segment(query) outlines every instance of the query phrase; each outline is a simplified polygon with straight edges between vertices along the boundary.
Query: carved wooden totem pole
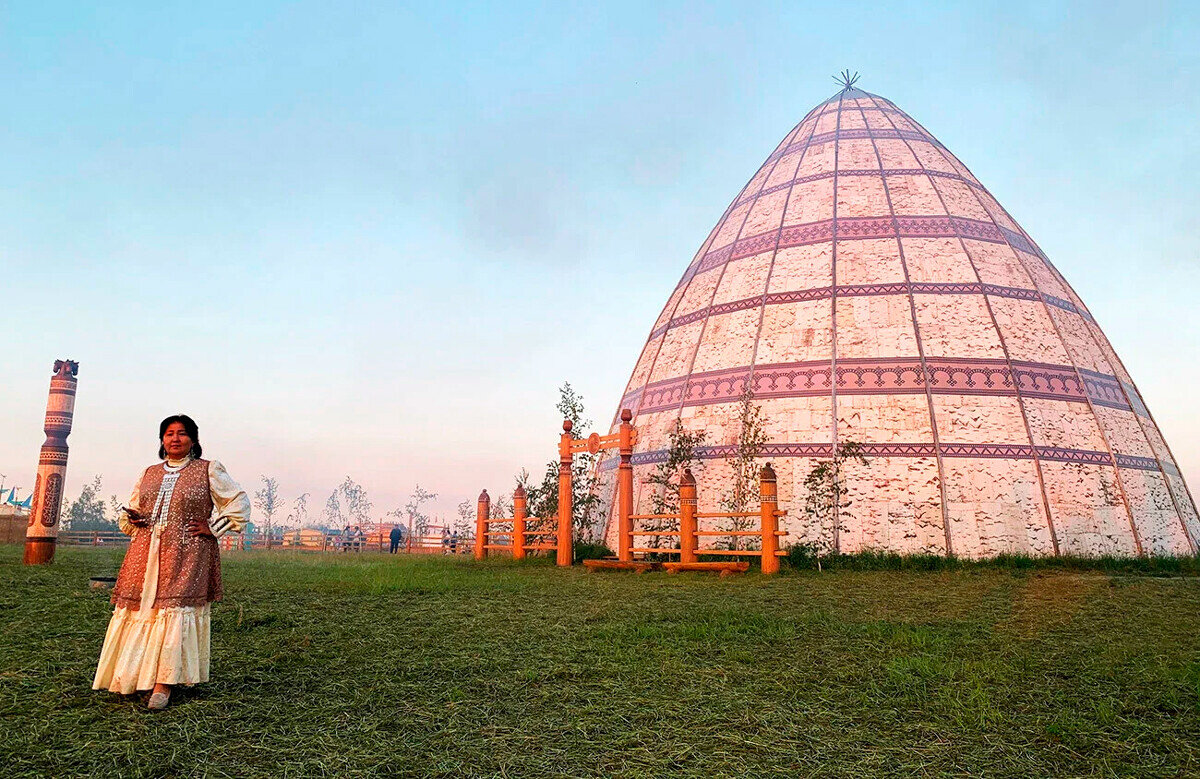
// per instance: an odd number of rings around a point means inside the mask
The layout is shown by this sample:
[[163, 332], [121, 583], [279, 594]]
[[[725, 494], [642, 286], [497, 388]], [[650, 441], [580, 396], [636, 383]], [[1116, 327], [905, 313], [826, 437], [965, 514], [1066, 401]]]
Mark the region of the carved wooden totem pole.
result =
[[54, 374], [51, 380], [44, 427], [47, 438], [41, 448], [32, 506], [27, 532], [24, 563], [28, 565], [52, 563], [55, 550], [68, 455], [67, 438], [71, 432], [77, 382], [78, 363], [68, 360], [59, 360], [54, 362]]

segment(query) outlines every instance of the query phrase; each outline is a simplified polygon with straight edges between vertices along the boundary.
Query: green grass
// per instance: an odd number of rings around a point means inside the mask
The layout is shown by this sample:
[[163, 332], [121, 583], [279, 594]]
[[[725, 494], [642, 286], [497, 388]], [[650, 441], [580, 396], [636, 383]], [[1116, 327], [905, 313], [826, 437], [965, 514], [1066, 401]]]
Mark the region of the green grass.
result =
[[106, 594], [86, 589], [88, 576], [115, 572], [120, 552], [63, 548], [50, 568], [23, 568], [16, 546], [0, 547], [0, 766], [2, 775], [419, 776], [1177, 776], [1200, 775], [1200, 579], [973, 565], [947, 570], [851, 570], [724, 579], [701, 575], [588, 574], [533, 561], [523, 564], [363, 554], [355, 557], [244, 553], [225, 558], [226, 600], [213, 611], [213, 682], [176, 695], [166, 712], [148, 713], [142, 700], [89, 690], [110, 609]]

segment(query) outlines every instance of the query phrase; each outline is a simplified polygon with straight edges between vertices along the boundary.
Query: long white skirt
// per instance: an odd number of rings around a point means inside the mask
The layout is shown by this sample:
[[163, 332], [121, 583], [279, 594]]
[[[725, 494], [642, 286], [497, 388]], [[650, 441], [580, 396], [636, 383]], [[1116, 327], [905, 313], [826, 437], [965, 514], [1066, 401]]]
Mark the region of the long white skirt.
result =
[[122, 606], [115, 609], [108, 627], [93, 684], [93, 689], [104, 689], [123, 694], [152, 689], [155, 684], [193, 684], [208, 681], [210, 660], [210, 605], [195, 607], [153, 608], [158, 583], [160, 538], [156, 532], [150, 542], [140, 604], [136, 611]]

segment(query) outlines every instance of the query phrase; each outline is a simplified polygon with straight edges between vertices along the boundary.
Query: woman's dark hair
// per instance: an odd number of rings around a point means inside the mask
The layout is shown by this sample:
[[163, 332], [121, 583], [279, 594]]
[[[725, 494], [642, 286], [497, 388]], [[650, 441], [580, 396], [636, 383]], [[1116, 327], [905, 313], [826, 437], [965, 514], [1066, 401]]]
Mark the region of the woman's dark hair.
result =
[[198, 427], [195, 421], [187, 415], [179, 414], [167, 417], [160, 423], [159, 432], [159, 440], [160, 444], [158, 455], [160, 459], [167, 459], [166, 449], [162, 444], [162, 440], [168, 428], [176, 422], [181, 423], [184, 427], [185, 431], [192, 441], [191, 456], [198, 458], [202, 456], [202, 448], [199, 440]]

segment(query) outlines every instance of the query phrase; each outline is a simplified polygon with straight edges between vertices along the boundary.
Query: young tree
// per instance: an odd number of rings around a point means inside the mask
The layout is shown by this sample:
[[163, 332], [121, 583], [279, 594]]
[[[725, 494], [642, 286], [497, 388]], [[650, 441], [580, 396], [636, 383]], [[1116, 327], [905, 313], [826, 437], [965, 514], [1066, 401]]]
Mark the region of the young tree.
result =
[[275, 478], [262, 475], [263, 487], [255, 492], [254, 501], [255, 505], [259, 510], [262, 517], [262, 522], [267, 549], [273, 544], [274, 517], [282, 507], [278, 491], [278, 484]]
[[117, 518], [119, 517], [123, 506], [125, 506], [125, 501], [121, 500], [117, 494], [111, 494], [108, 501], [108, 514], [112, 516], [115, 524]]
[[345, 519], [338, 496], [338, 490], [335, 488], [328, 498], [322, 513], [323, 518], [329, 528], [340, 532], [345, 524]]
[[364, 488], [347, 476], [338, 489], [345, 507], [346, 517], [351, 524], [362, 526], [371, 524], [370, 513], [373, 506]]
[[288, 520], [288, 525], [299, 529], [306, 526], [309, 518], [307, 504], [307, 500], [310, 493], [306, 492], [294, 499], [291, 512], [289, 513]]
[[426, 535], [429, 525], [429, 516], [420, 510], [424, 503], [437, 498], [437, 494], [426, 491], [418, 483], [405, 505], [401, 508], [387, 513], [392, 516], [407, 518], [410, 535], [415, 534], [416, 538]]
[[[599, 456], [585, 452], [575, 455], [572, 464], [572, 536], [578, 540], [593, 541], [597, 533], [600, 498], [596, 491], [598, 480], [596, 469]], [[539, 531], [549, 529], [558, 511], [558, 461], [551, 461], [547, 465], [540, 483], [533, 484], [524, 468], [517, 476], [517, 483], [526, 488], [529, 517], [536, 517], [529, 529]], [[594, 423], [586, 418], [583, 399], [567, 381], [559, 389], [559, 400], [555, 407], [564, 420], [570, 420], [574, 436], [583, 435]]]
[[676, 514], [680, 511], [679, 492], [679, 478], [685, 468], [701, 469], [702, 465], [696, 450], [707, 441], [707, 432], [703, 430], [693, 432], [685, 429], [681, 421], [677, 419], [668, 439], [667, 456], [643, 482], [655, 488], [651, 497], [652, 514]]
[[[702, 430], [691, 432], [683, 427], [681, 420], [677, 419], [668, 439], [667, 456], [643, 482], [654, 487], [651, 497], [651, 514], [678, 514], [680, 510], [679, 480], [684, 468], [693, 468], [698, 471], [703, 467], [696, 450], [707, 440], [707, 432]], [[678, 520], [647, 520], [644, 526], [646, 530], [659, 532], [680, 529]], [[649, 546], [656, 547], [660, 545], [661, 536], [649, 536]]]
[[[843, 516], [849, 516], [847, 509], [852, 503], [846, 499], [846, 489], [844, 475], [846, 466], [854, 462], [866, 467], [868, 463], [860, 444], [847, 439], [838, 445], [831, 460], [817, 460], [805, 480], [806, 495], [805, 502], [805, 512], [814, 521], [817, 530], [816, 551], [818, 570], [821, 570], [821, 556], [837, 549], [836, 537], [839, 531], [844, 529], [840, 524]], [[830, 530], [826, 536], [826, 527]]]
[[90, 483], [84, 485], [78, 498], [65, 506], [62, 512], [62, 524], [64, 529], [80, 531], [104, 531], [117, 529], [117, 523], [108, 518], [105, 503], [101, 495], [102, 477], [97, 474]]
[[[720, 504], [723, 510], [733, 513], [750, 511], [759, 492], [758, 478], [760, 469], [757, 463], [769, 438], [765, 431], [765, 420], [760, 406], [754, 403], [753, 392], [748, 383], [740, 399], [739, 412], [740, 425], [734, 458], [731, 463], [732, 481], [730, 488], [722, 497]], [[753, 523], [753, 519], [748, 517], [732, 517], [730, 524], [734, 531], [746, 531]], [[731, 536], [730, 549], [740, 549], [741, 536]]]
[[462, 543], [473, 541], [475, 534], [475, 526], [477, 510], [477, 506], [469, 500], [464, 500], [457, 505], [457, 518], [454, 524], [454, 532], [458, 533]]

